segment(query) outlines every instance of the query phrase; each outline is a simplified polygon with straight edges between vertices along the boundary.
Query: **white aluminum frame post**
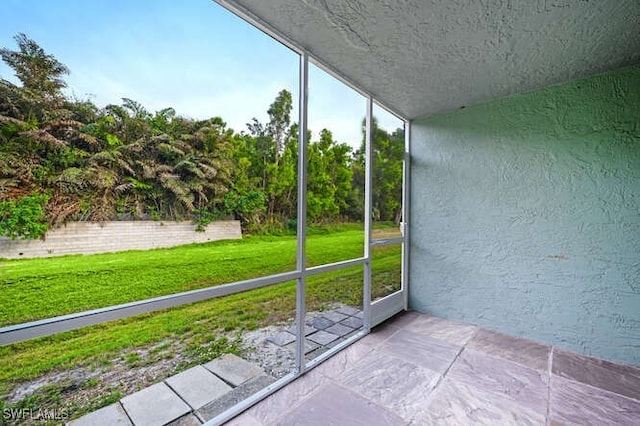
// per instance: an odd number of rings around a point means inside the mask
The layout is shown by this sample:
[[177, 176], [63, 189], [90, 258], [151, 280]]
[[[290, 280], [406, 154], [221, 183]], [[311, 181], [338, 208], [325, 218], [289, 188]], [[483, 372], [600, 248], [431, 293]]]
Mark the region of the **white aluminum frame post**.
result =
[[365, 219], [364, 252], [365, 266], [364, 264], [363, 306], [364, 331], [369, 332], [372, 326], [371, 285], [372, 275], [371, 271], [372, 239], [372, 218], [373, 196], [372, 188], [373, 180], [373, 137], [372, 133], [373, 121], [373, 100], [371, 96], [367, 96], [365, 127], [365, 192], [364, 209]]
[[296, 293], [296, 335], [295, 366], [297, 375], [303, 374], [305, 369], [304, 357], [305, 339], [306, 293], [306, 231], [307, 209], [307, 150], [308, 142], [307, 138], [308, 78], [308, 54], [304, 52], [300, 55], [299, 74], [299, 122], [298, 145], [298, 199], [297, 222], [297, 253], [296, 260], [297, 270], [300, 275], [297, 280]]
[[409, 262], [410, 258], [410, 192], [410, 172], [411, 168], [410, 164], [411, 160], [410, 150], [411, 136], [411, 122], [406, 119], [404, 125], [405, 147], [403, 169], [402, 216], [402, 270], [401, 277], [403, 296], [403, 302], [404, 310], [409, 310], [409, 271], [410, 266]]

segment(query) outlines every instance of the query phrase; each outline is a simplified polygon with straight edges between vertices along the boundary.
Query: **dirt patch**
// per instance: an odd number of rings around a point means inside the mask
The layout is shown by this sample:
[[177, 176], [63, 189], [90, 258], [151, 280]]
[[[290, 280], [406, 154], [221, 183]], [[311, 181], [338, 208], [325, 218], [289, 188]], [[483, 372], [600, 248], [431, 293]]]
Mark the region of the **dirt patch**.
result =
[[295, 357], [294, 352], [285, 347], [280, 347], [265, 340], [285, 328], [291, 323], [287, 322], [279, 325], [270, 326], [247, 332], [242, 335], [243, 358], [261, 367], [268, 374], [275, 378], [280, 378], [291, 372], [295, 366]]
[[[6, 406], [22, 408], [61, 410], [74, 418], [115, 402], [128, 395], [159, 382], [179, 372], [217, 357], [220, 351], [219, 346], [210, 355], [207, 345], [199, 345], [195, 352], [189, 341], [177, 338], [165, 340], [148, 348], [138, 348], [122, 352], [119, 356], [99, 366], [84, 366], [49, 373], [35, 379], [21, 383], [13, 387], [10, 393], [1, 397]], [[229, 333], [225, 336], [229, 342], [228, 349], [260, 367], [268, 374], [275, 378], [280, 378], [293, 371], [295, 364], [295, 354], [291, 347], [279, 347], [266, 339], [293, 325], [295, 320], [290, 319], [273, 325], [250, 331], [246, 331], [239, 335]], [[25, 419], [19, 424], [42, 424], [41, 422]], [[307, 319], [313, 318], [322, 312], [308, 312]], [[332, 304], [330, 309], [335, 309], [340, 304]]]

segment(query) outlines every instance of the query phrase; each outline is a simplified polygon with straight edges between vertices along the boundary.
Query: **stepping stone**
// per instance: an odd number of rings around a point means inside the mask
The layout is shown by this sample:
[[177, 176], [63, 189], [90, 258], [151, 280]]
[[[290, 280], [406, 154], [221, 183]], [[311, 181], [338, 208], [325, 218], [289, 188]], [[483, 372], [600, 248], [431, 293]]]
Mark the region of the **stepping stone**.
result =
[[130, 418], [136, 426], [152, 426], [163, 425], [177, 419], [190, 412], [191, 408], [175, 393], [164, 383], [158, 383], [126, 397], [121, 400], [123, 406]]
[[353, 329], [344, 325], [339, 324], [335, 324], [332, 326], [327, 328], [325, 331], [336, 335], [340, 337], [344, 336], [354, 331], [353, 330]]
[[73, 426], [120, 426], [118, 425], [127, 426], [133, 426], [129, 418], [119, 402], [100, 409], [68, 423], [68, 425]]
[[315, 333], [308, 337], [308, 339], [320, 345], [327, 345], [340, 337], [336, 335], [322, 330]]
[[360, 310], [350, 306], [343, 306], [338, 309], [337, 308], [337, 312], [347, 315], [352, 316], [360, 312]]
[[312, 319], [311, 325], [315, 328], [319, 330], [323, 330], [333, 325], [335, 322], [331, 320], [321, 316], [322, 317], [316, 317]]
[[[320, 346], [318, 344], [307, 339], [305, 339], [305, 344], [304, 353], [306, 354], [314, 350]], [[295, 353], [296, 347], [296, 343], [292, 343], [288, 345], [287, 344], [286, 348]]]
[[241, 401], [263, 389], [275, 381], [273, 377], [263, 374], [262, 374], [246, 382], [224, 395], [220, 398], [204, 406], [197, 411], [197, 415], [204, 421], [209, 421], [229, 408]]
[[349, 317], [348, 316], [348, 315], [343, 314], [336, 311], [331, 311], [323, 313], [323, 317], [335, 322], [339, 322]]
[[352, 316], [340, 322], [340, 324], [342, 324], [352, 328], [355, 329], [362, 327], [363, 323], [362, 319], [355, 317]]
[[284, 346], [294, 341], [295, 341], [295, 335], [290, 333], [286, 331], [282, 331], [273, 336], [268, 337], [267, 340], [268, 341], [275, 344], [279, 346]]
[[204, 365], [204, 367], [228, 383], [229, 383], [235, 387], [263, 373], [261, 368], [233, 354], [226, 354]]
[[[305, 324], [304, 329], [304, 335], [306, 336], [313, 333], [318, 330], [313, 327], [307, 324]], [[296, 333], [296, 328], [297, 327], [293, 326], [288, 328], [284, 331], [286, 331], [294, 335], [295, 337]]]
[[230, 391], [232, 388], [205, 368], [201, 366], [196, 366], [181, 373], [167, 379], [166, 382], [177, 394], [195, 410]]

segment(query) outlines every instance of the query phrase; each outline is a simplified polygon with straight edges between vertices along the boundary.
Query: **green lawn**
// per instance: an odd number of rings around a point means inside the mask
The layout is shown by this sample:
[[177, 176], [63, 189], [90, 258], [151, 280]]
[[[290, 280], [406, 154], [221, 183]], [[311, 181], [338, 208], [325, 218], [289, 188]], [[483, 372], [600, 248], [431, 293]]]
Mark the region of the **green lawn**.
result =
[[[164, 249], [107, 254], [0, 262], [0, 323], [6, 325], [95, 308], [291, 270], [295, 267], [295, 236], [257, 237]], [[0, 395], [8, 391], [17, 384], [53, 371], [63, 371], [78, 366], [95, 367], [108, 364], [115, 358], [138, 348], [148, 348], [165, 341], [180, 341], [182, 350], [195, 354], [192, 358], [196, 364], [213, 358], [224, 352], [238, 349], [222, 335], [259, 327], [292, 318], [295, 311], [295, 281], [282, 284], [59, 334], [7, 346], [0, 347]], [[308, 310], [320, 309], [327, 303], [336, 301], [356, 306], [362, 303], [362, 266], [357, 266], [308, 278]], [[328, 263], [362, 256], [363, 236], [360, 226], [342, 226], [324, 234], [310, 235], [307, 247], [309, 265]], [[399, 287], [400, 246], [376, 247], [373, 264], [373, 297], [385, 295]], [[163, 351], [158, 357], [171, 356], [171, 352]]]

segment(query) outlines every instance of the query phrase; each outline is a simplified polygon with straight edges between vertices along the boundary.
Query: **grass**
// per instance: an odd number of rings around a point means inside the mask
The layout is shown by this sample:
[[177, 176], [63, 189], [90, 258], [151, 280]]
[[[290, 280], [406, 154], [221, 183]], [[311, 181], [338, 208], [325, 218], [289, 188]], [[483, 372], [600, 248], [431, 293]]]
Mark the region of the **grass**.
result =
[[[1, 322], [6, 325], [167, 294], [291, 270], [295, 264], [295, 237], [250, 237], [245, 239], [146, 251], [1, 262], [0, 290]], [[227, 336], [293, 318], [295, 310], [295, 281], [277, 285], [54, 335], [0, 347], [0, 394], [8, 392], [19, 383], [53, 372], [60, 372], [79, 367], [90, 369], [103, 368], [118, 359], [130, 367], [174, 356], [177, 350], [185, 354], [192, 364], [181, 365], [181, 369], [215, 358], [222, 353], [239, 351], [238, 344]], [[308, 278], [307, 303], [309, 310], [316, 310], [336, 301], [359, 307], [362, 302], [362, 266], [357, 266]], [[310, 235], [307, 247], [309, 264], [316, 265], [362, 256], [363, 232], [358, 226], [345, 226], [323, 235]], [[399, 288], [400, 246], [384, 246], [374, 249], [373, 267], [373, 297], [385, 295]], [[140, 357], [140, 348], [147, 348], [146, 356]]]
[[[113, 253], [85, 256], [70, 256], [37, 259], [0, 261], [0, 326], [14, 324], [123, 303], [293, 270], [295, 266], [296, 241], [295, 236], [263, 236], [162, 249]], [[341, 228], [336, 232], [324, 235], [311, 235], [308, 240], [307, 252], [309, 266], [363, 256], [363, 234], [359, 226], [349, 225]]]

